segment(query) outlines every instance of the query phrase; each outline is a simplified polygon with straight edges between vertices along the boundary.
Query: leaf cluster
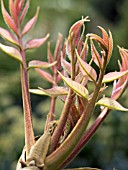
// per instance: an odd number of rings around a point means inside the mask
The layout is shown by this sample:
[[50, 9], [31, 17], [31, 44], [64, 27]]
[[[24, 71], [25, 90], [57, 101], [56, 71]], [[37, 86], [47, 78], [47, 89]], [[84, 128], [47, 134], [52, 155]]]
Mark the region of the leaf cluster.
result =
[[[99, 26], [102, 36], [92, 33], [85, 34], [85, 24], [89, 21], [88, 17], [83, 18], [71, 26], [68, 37], [64, 42], [63, 36], [59, 33], [53, 55], [51, 52], [50, 43], [48, 41], [47, 51], [48, 61], [31, 60], [27, 65], [26, 58], [26, 51], [40, 47], [48, 38], [49, 34], [42, 38], [28, 40], [23, 46], [23, 37], [35, 26], [39, 12], [39, 6], [34, 16], [23, 26], [22, 25], [25, 17], [28, 11], [30, 0], [9, 0], [9, 9], [10, 13], [7, 12], [4, 5], [3, 0], [1, 0], [1, 4], [3, 17], [10, 31], [0, 27], [0, 36], [10, 43], [10, 46], [0, 43], [0, 49], [7, 54], [20, 62], [21, 80], [24, 117], [25, 141], [25, 147], [17, 165], [17, 170], [22, 169], [42, 169], [49, 170], [60, 169], [66, 166], [80, 151], [83, 148], [111, 110], [128, 111], [128, 108], [123, 107], [117, 100], [119, 99], [128, 86], [128, 50], [118, 47], [122, 62], [119, 61], [119, 72], [111, 72], [106, 74], [106, 69], [112, 56], [113, 46], [113, 39], [110, 30], [106, 31], [101, 27]], [[38, 139], [35, 138], [33, 129], [31, 104], [30, 99], [30, 92], [41, 95], [46, 95], [50, 97], [51, 102], [45, 125], [44, 134]], [[40, 87], [37, 89], [29, 89], [29, 82], [28, 73], [33, 68], [43, 79], [51, 84], [51, 89], [46, 89]], [[58, 120], [56, 118], [56, 113], [55, 106], [57, 97], [64, 103], [62, 111], [60, 111], [60, 116]], [[104, 93], [110, 82], [114, 82], [111, 96], [105, 96]], [[98, 115], [94, 120], [89, 128], [87, 127], [95, 114], [95, 108], [100, 106], [100, 110]], [[89, 88], [90, 82], [93, 87], [93, 93]], [[89, 53], [91, 53], [91, 58], [88, 62]], [[94, 66], [98, 67], [98, 71], [96, 70]]]

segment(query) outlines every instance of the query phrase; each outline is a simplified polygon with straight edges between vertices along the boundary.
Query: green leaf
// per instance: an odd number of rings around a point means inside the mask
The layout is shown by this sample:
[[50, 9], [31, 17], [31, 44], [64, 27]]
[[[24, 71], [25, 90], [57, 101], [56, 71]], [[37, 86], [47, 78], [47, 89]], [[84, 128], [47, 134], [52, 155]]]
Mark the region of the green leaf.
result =
[[128, 69], [127, 71], [115, 72], [111, 72], [105, 75], [104, 75], [102, 83], [107, 83], [115, 80], [118, 79], [123, 76], [127, 74], [128, 74]]
[[21, 62], [22, 64], [22, 57], [19, 51], [13, 47], [7, 46], [0, 43], [0, 49], [4, 52], [9, 55], [13, 58]]
[[29, 92], [35, 94], [40, 95], [42, 95], [51, 96], [49, 95], [40, 89], [29, 89]]
[[82, 85], [74, 81], [69, 78], [64, 77], [60, 72], [58, 72], [63, 80], [74, 92], [80, 96], [86, 98], [84, 99], [88, 99], [88, 90]]
[[89, 78], [95, 82], [96, 82], [97, 76], [96, 71], [87, 63], [82, 60], [79, 56], [78, 52], [76, 50], [76, 55], [80, 65], [81, 71], [83, 74], [83, 75], [87, 75]]
[[33, 60], [31, 61], [30, 61], [28, 65], [28, 69], [33, 68], [40, 68], [44, 69], [54, 66], [57, 62], [56, 61], [52, 63], [45, 62], [37, 60]]
[[110, 98], [105, 97], [101, 99], [95, 104], [98, 105], [105, 106], [106, 107], [114, 110], [127, 111], [128, 111], [128, 109], [123, 107], [122, 105], [121, 107], [121, 104], [114, 100]]
[[39, 87], [39, 89], [30, 89], [29, 91], [32, 93], [42, 95], [52, 96], [56, 97], [62, 95], [67, 95], [68, 94], [68, 90], [66, 88], [57, 86], [55, 87], [54, 87], [50, 89], [44, 89]]
[[58, 86], [54, 87], [50, 89], [44, 90], [46, 89], [40, 88], [40, 90], [41, 90], [45, 93], [50, 96], [52, 96], [56, 97], [60, 95], [67, 95], [68, 94], [68, 90], [64, 87], [61, 87]]

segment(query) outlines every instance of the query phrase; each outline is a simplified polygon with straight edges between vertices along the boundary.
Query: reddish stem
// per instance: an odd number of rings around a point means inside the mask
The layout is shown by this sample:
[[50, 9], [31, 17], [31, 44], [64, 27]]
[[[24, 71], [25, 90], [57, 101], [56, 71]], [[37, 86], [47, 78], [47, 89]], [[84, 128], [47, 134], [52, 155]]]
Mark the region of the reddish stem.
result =
[[110, 111], [108, 108], [105, 108], [100, 114], [94, 122], [93, 124], [84, 135], [81, 139], [78, 144], [73, 151], [69, 156], [63, 163], [60, 167], [60, 169], [64, 167], [70, 163], [79, 153], [90, 139], [94, 134], [103, 121], [106, 117]]
[[55, 150], [57, 146], [61, 135], [63, 131], [63, 129], [67, 120], [69, 113], [68, 115], [70, 107], [72, 99], [72, 95], [70, 94], [72, 94], [72, 90], [70, 88], [70, 91], [67, 97], [64, 107], [62, 111], [61, 116], [59, 120], [58, 126], [56, 128], [52, 136], [52, 141], [49, 152], [50, 153], [54, 150]]
[[48, 126], [50, 122], [54, 120], [55, 116], [55, 109], [56, 97], [52, 97], [51, 100], [50, 106], [50, 110], [47, 116], [47, 119], [45, 124], [45, 128], [44, 132], [48, 130]]
[[[35, 142], [33, 128], [32, 121], [32, 117], [31, 104], [30, 99], [29, 86], [28, 75], [26, 63], [24, 50], [21, 49], [20, 53], [21, 53], [23, 65], [21, 65], [21, 79], [22, 93], [23, 105], [24, 115], [24, 119], [25, 135], [25, 139], [26, 151], [26, 155], [28, 155], [30, 151], [31, 148]], [[22, 48], [22, 41], [20, 38], [19, 41], [21, 45]]]
[[64, 142], [52, 153], [45, 159], [47, 169], [52, 170], [56, 168], [56, 169], [60, 167], [67, 158], [73, 151], [74, 149], [78, 144], [84, 134], [87, 127], [91, 118], [95, 107], [95, 103], [96, 103], [99, 92], [102, 82], [103, 77], [105, 72], [106, 66], [106, 62], [107, 58], [104, 58], [103, 68], [100, 72], [99, 78], [96, 86], [92, 97], [90, 102], [88, 103], [86, 108], [83, 112], [75, 127], [74, 127], [72, 131], [68, 136]]
[[[49, 148], [49, 153], [51, 153], [57, 148], [59, 140], [65, 126], [69, 113], [71, 104], [72, 104], [72, 100], [74, 96], [73, 95], [73, 90], [71, 89], [69, 89], [69, 92], [64, 105], [61, 115], [59, 120], [58, 125], [55, 130], [52, 136], [50, 150]], [[71, 36], [69, 36], [69, 41], [71, 48], [71, 79], [74, 80], [75, 78], [75, 59], [74, 57], [75, 49], [72, 42], [73, 40]], [[54, 71], [55, 75], [57, 75], [57, 70]]]

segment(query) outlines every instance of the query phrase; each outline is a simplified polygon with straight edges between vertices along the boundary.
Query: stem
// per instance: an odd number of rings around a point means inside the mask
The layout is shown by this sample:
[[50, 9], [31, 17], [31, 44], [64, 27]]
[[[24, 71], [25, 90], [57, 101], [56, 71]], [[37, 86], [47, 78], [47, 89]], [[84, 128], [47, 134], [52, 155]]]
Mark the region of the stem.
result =
[[45, 123], [45, 128], [44, 132], [48, 130], [48, 126], [50, 122], [54, 120], [55, 116], [54, 111], [55, 113], [55, 109], [56, 97], [52, 97], [51, 100], [50, 106], [50, 110], [47, 116], [46, 125]]
[[107, 108], [105, 108], [100, 114], [94, 122], [93, 124], [84, 135], [81, 139], [78, 144], [73, 151], [69, 156], [63, 163], [60, 167], [60, 169], [64, 167], [70, 163], [83, 148], [85, 145], [90, 139], [94, 134], [98, 128], [101, 124], [108, 114], [110, 110]]
[[97, 97], [101, 86], [103, 77], [105, 72], [106, 66], [106, 62], [107, 58], [106, 56], [104, 62], [103, 66], [103, 70], [101, 71], [100, 72], [99, 78], [96, 86], [95, 89], [93, 96], [90, 102], [91, 103], [88, 103], [86, 110], [83, 111], [82, 115], [78, 121], [76, 125], [72, 131], [66, 139], [59, 148], [58, 148], [50, 155], [46, 158], [46, 166], [48, 170], [57, 170], [58, 167], [58, 170], [61, 165], [72, 152], [77, 145], [79, 141], [83, 135], [87, 127], [94, 110], [96, 101], [97, 101]]
[[[49, 112], [47, 116], [47, 119], [45, 124], [45, 128], [44, 132], [48, 130], [48, 127], [49, 123], [55, 119], [55, 111], [56, 97], [51, 97], [50, 108]], [[55, 84], [52, 85], [52, 87], [58, 86], [57, 85], [57, 69], [55, 66], [54, 71], [54, 76], [53, 76]]]
[[58, 125], [55, 130], [52, 136], [52, 140], [51, 138], [52, 141], [49, 152], [50, 153], [54, 150], [55, 150], [57, 146], [61, 135], [63, 131], [63, 129], [67, 120], [70, 107], [72, 99], [72, 95], [70, 94], [72, 94], [72, 90], [70, 89], [69, 93], [66, 100], [64, 107], [62, 111], [61, 116], [59, 120]]
[[[69, 156], [63, 163], [60, 167], [62, 168], [64, 167], [72, 161], [76, 156], [83, 148], [85, 145], [90, 139], [94, 134], [98, 128], [104, 120], [109, 113], [110, 111], [110, 109], [106, 108], [105, 108], [96, 119], [92, 125], [84, 135], [81, 139], [80, 141], [73, 151]], [[118, 97], [121, 97], [122, 93], [121, 95]]]
[[56, 97], [52, 97], [51, 102], [50, 108], [50, 112], [53, 113], [55, 112], [55, 107]]
[[[24, 119], [25, 135], [25, 140], [26, 152], [27, 157], [29, 153], [31, 148], [35, 142], [33, 129], [32, 120], [32, 115], [31, 106], [29, 90], [29, 85], [27, 69], [26, 64], [25, 55], [24, 50], [21, 49], [20, 53], [21, 53], [23, 64], [22, 66], [21, 64], [21, 78], [22, 94], [23, 105], [24, 115]], [[22, 48], [22, 43], [21, 38], [19, 41], [21, 45]]]
[[[65, 102], [65, 104], [62, 111], [61, 116], [59, 120], [58, 125], [55, 130], [52, 136], [50, 150], [49, 148], [49, 153], [53, 152], [57, 147], [58, 145], [59, 140], [65, 126], [69, 113], [70, 107], [72, 102], [73, 96], [74, 98], [73, 94], [73, 90], [71, 89], [69, 89], [69, 92]], [[75, 78], [75, 61], [74, 57], [75, 49], [72, 42], [73, 40], [73, 38], [70, 34], [69, 36], [69, 41], [71, 48], [71, 70], [72, 68], [71, 73], [71, 79], [74, 80]]]

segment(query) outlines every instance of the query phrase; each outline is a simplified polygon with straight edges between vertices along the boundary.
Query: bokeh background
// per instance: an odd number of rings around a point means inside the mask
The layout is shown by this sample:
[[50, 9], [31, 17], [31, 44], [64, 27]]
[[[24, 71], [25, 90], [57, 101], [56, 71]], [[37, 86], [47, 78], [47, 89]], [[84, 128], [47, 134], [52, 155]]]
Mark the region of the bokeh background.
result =
[[[26, 36], [24, 40], [31, 38], [44, 36], [48, 33], [50, 33], [50, 37], [49, 39], [53, 49], [59, 32], [63, 34], [64, 38], [68, 36], [68, 30], [72, 24], [83, 16], [89, 16], [91, 22], [86, 25], [86, 32], [94, 32], [100, 34], [100, 33], [97, 27], [99, 25], [106, 29], [110, 29], [113, 35], [114, 41], [114, 47], [113, 56], [109, 65], [106, 71], [111, 71], [118, 70], [117, 61], [120, 57], [117, 48], [118, 45], [128, 48], [128, 1], [126, 0], [75, 0], [31, 0], [30, 8], [26, 18], [25, 23], [34, 15], [37, 6], [40, 6], [40, 14], [35, 28]], [[22, 103], [19, 68], [19, 63], [7, 56], [2, 52], [0, 52], [0, 170], [14, 170], [18, 159], [21, 153], [22, 148], [24, 145], [24, 135], [23, 118]], [[84, 149], [70, 165], [69, 167], [87, 166], [101, 168], [104, 170], [111, 170], [114, 168], [118, 170], [128, 170], [128, 113], [116, 111], [112, 111], [108, 116], [102, 125]], [[45, 120], [49, 105], [49, 98], [35, 95], [31, 95], [34, 127], [35, 135], [42, 134]], [[27, 53], [27, 60], [37, 59], [46, 60], [47, 54], [46, 44], [36, 50], [31, 51]], [[43, 81], [34, 71], [30, 71], [30, 80], [31, 88], [36, 88], [39, 86], [44, 87], [49, 87], [48, 83]], [[128, 90], [127, 90], [120, 101], [125, 107], [128, 107]], [[0, 26], [6, 28], [7, 28], [5, 24], [0, 9]], [[58, 115], [61, 110], [62, 105], [60, 101], [58, 101], [56, 111]], [[6, 8], [8, 8], [8, 0], [4, 0]], [[4, 42], [1, 37], [0, 42]]]

